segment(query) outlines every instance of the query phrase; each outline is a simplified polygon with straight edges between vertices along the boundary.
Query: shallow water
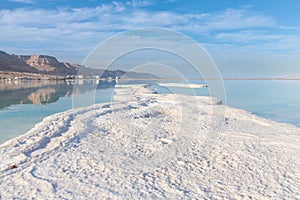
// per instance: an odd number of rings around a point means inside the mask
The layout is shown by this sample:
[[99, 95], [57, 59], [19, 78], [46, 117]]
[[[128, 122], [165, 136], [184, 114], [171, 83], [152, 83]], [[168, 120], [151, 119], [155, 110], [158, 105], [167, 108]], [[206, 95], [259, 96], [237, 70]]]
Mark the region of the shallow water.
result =
[[265, 81], [262, 80], [258, 81], [225, 81], [225, 85], [227, 93], [227, 105], [248, 110], [260, 116], [274, 120], [280, 122], [290, 123], [300, 127], [300, 81]]
[[[226, 100], [225, 104], [229, 106], [246, 110], [263, 117], [279, 122], [289, 123], [300, 127], [300, 81], [288, 81], [252, 80], [226, 80], [224, 83], [226, 96]], [[175, 91], [184, 94], [191, 94], [191, 91], [185, 88], [173, 87], [168, 88], [157, 86], [153, 87], [160, 93], [171, 93]], [[210, 96], [208, 88], [202, 88], [198, 89], [193, 89], [195, 94], [201, 96]], [[205, 84], [203, 81], [192, 81], [190, 83]]]
[[[0, 143], [16, 137], [31, 129], [37, 123], [41, 121], [44, 117], [76, 107], [85, 106], [95, 103], [110, 102], [114, 91], [115, 82], [109, 82], [105, 81], [99, 82], [92, 81], [74, 82], [53, 82], [47, 81], [45, 82], [19, 82], [0, 84]], [[300, 81], [266, 81], [256, 80], [254, 81], [236, 80], [234, 81], [224, 81], [227, 98], [225, 103], [229, 106], [244, 109], [250, 111], [260, 116], [280, 122], [290, 123], [300, 127]], [[173, 87], [165, 88], [154, 84], [151, 88], [155, 88], [159, 93], [174, 93], [191, 94], [191, 91], [181, 87]], [[207, 88], [192, 89], [196, 95], [203, 95], [208, 96], [209, 92]], [[204, 84], [204, 81], [192, 81], [192, 83]], [[77, 97], [72, 99], [72, 94]], [[75, 83], [77, 85], [73, 91]], [[136, 82], [130, 82], [131, 85]]]
[[[33, 128], [35, 124], [42, 121], [44, 117], [76, 107], [81, 107], [79, 103], [74, 104], [72, 95], [76, 96], [76, 100], [79, 100], [83, 102], [82, 106], [88, 105], [94, 103], [110, 102], [115, 82], [83, 82], [79, 84], [78, 82], [56, 82], [46, 81], [44, 82], [16, 82], [8, 84], [0, 84], [0, 144], [8, 140], [16, 137], [24, 133]], [[91, 94], [95, 98], [91, 100], [90, 99], [86, 100], [86, 97], [90, 98]], [[75, 84], [77, 84], [76, 91], [73, 90]]]

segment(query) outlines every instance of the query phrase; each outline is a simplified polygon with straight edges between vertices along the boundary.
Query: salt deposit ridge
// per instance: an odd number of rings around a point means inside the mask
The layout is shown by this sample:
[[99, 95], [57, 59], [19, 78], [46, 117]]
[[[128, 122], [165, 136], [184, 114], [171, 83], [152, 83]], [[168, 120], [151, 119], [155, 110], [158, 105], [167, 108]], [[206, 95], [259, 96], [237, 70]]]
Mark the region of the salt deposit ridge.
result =
[[113, 104], [99, 104], [83, 108], [75, 109], [49, 116], [24, 135], [0, 145], [0, 199], [130, 199], [285, 199], [300, 199], [300, 129], [294, 126], [270, 121], [241, 110], [219, 105], [217, 100], [207, 97], [194, 97], [171, 94], [154, 94], [144, 85], [117, 86]]

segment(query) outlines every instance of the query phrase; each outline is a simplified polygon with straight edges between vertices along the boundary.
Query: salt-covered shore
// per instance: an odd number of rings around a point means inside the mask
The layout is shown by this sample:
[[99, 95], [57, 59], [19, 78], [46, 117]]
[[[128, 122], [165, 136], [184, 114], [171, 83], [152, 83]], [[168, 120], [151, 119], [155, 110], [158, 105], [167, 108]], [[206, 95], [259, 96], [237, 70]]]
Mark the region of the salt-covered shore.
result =
[[245, 111], [218, 105], [217, 101], [208, 97], [193, 97], [170, 94], [153, 94], [147, 87], [137, 85], [116, 88], [115, 102], [111, 104], [100, 104], [83, 108], [75, 109], [49, 116], [24, 135], [0, 145], [0, 199], [127, 199], [131, 198], [136, 199], [300, 199], [300, 129], [291, 125], [274, 122], [251, 114]]

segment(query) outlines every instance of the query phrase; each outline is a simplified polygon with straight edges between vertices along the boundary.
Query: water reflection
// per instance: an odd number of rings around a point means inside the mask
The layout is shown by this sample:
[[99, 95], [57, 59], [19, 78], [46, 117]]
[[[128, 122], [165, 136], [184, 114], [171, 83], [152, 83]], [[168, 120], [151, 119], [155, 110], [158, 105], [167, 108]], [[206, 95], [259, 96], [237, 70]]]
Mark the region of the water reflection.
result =
[[24, 81], [4, 82], [0, 82], [0, 109], [8, 107], [12, 105], [23, 104], [34, 104], [38, 105], [47, 104], [58, 101], [62, 97], [68, 97], [73, 94], [83, 94], [92, 90], [99, 89], [103, 89], [115, 87], [116, 81], [96, 80], [84, 80], [62, 81], [38, 81], [22, 80]]
[[[0, 144], [8, 140], [16, 137], [28, 131], [37, 123], [43, 120], [43, 118], [52, 114], [65, 111], [73, 107], [72, 95], [74, 94], [85, 103], [89, 102], [94, 103], [101, 103], [111, 101], [110, 97], [114, 90], [113, 87], [115, 86], [116, 82], [112, 80], [111, 81], [99, 80], [82, 80], [60, 81], [43, 81], [17, 80], [19, 81], [4, 82], [0, 82]], [[88, 99], [88, 98], [92, 92], [94, 99]]]
[[56, 94], [56, 90], [54, 88], [48, 87], [46, 88], [36, 90], [38, 91], [33, 92], [29, 95], [27, 96], [28, 100], [32, 101], [33, 104], [38, 104], [51, 103], [49, 102], [53, 101], [51, 97], [52, 97], [55, 92]]

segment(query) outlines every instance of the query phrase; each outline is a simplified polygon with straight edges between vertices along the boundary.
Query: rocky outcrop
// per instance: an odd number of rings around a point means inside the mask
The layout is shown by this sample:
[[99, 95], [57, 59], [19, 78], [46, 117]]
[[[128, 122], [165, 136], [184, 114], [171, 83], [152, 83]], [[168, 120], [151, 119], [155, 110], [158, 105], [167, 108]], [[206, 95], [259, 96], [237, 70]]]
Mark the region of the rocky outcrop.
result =
[[56, 58], [48, 56], [40, 55], [25, 56], [19, 55], [18, 57], [22, 59], [30, 66], [37, 69], [37, 70], [44, 71], [55, 71], [55, 67], [53, 66], [60, 64], [57, 60]]
[[29, 66], [24, 60], [25, 59], [20, 59], [18, 56], [14, 55], [7, 54], [6, 52], [0, 51], [0, 71], [4, 71], [21, 72], [37, 73], [40, 72], [36, 69]]
[[59, 62], [55, 57], [44, 55], [16, 55], [12, 54], [12, 55], [6, 53], [2, 51], [0, 51], [0, 71], [26, 72], [33, 73], [52, 75], [64, 76], [69, 75], [76, 75], [80, 66], [75, 64], [71, 64], [63, 62]]
[[81, 75], [84, 77], [91, 77], [100, 76], [103, 78], [109, 77], [113, 78], [117, 77], [128, 78], [158, 78], [155, 75], [146, 73], [127, 72], [120, 70], [109, 70], [95, 69], [89, 68], [75, 64], [71, 64], [66, 62], [62, 62], [58, 61], [55, 57], [46, 55], [21, 55], [7, 54], [6, 52], [0, 51], [0, 77], [11, 77], [6, 73], [21, 73], [17, 76], [21, 76], [26, 73], [46, 75], [49, 76], [59, 76], [64, 77], [68, 75]]
[[40, 71], [62, 75], [75, 75], [77, 72], [79, 68], [79, 66], [74, 64], [71, 64], [63, 62], [59, 62], [55, 57], [44, 55], [32, 55], [30, 56], [19, 56], [19, 58], [23, 59], [28, 65]]

